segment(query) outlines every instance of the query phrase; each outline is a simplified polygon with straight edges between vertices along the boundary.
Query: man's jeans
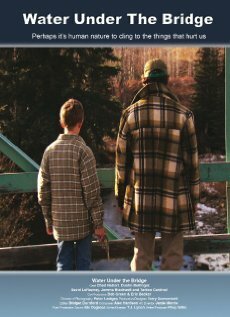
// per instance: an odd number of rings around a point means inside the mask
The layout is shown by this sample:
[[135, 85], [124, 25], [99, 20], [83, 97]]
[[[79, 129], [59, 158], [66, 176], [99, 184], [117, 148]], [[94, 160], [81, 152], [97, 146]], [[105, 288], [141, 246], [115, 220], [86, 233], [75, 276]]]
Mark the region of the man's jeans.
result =
[[[182, 231], [177, 233], [170, 233], [172, 234], [162, 233], [161, 235], [162, 257], [161, 265], [160, 270], [180, 270], [183, 263], [183, 235]], [[154, 259], [155, 239], [155, 234], [147, 232], [142, 233], [136, 232], [135, 235], [135, 241], [134, 254], [133, 258], [131, 262], [131, 271], [148, 270], [152, 270], [152, 263]]]
[[57, 243], [58, 249], [58, 253], [56, 261], [57, 269], [57, 271], [72, 270], [76, 267], [76, 270], [90, 270], [91, 256], [92, 237], [93, 236], [89, 235], [83, 239], [75, 241], [58, 241]]

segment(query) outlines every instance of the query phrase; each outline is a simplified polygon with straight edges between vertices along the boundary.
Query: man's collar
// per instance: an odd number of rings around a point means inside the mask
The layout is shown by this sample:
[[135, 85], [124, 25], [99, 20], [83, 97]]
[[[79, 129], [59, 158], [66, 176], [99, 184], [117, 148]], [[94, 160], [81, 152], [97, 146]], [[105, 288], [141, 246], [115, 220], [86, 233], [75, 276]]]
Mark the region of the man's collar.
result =
[[146, 85], [139, 90], [132, 101], [131, 105], [141, 99], [143, 99], [149, 96], [150, 95], [157, 95], [159, 96], [164, 95], [169, 98], [174, 100], [177, 102], [179, 101], [177, 97], [171, 92], [165, 84], [157, 82], [153, 82]]

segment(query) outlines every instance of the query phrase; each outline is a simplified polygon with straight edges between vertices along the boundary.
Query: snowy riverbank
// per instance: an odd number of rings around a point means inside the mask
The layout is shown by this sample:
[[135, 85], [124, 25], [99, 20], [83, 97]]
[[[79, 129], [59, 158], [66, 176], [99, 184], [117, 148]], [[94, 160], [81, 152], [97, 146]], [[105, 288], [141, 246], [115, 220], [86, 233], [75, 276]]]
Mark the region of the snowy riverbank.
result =
[[[196, 220], [196, 231], [192, 232], [192, 234], [207, 234], [226, 233], [226, 225], [227, 219], [226, 213], [225, 190], [225, 184], [203, 183], [201, 191], [201, 202], [197, 205]], [[183, 267], [180, 269], [189, 271], [196, 270], [227, 271], [230, 271], [230, 263], [229, 254], [203, 254], [198, 256], [191, 256], [185, 255]], [[112, 191], [106, 191], [103, 196], [105, 212], [104, 221], [112, 230], [118, 234], [121, 239], [133, 238], [133, 236], [127, 227], [122, 225], [122, 213], [118, 211], [116, 200]], [[111, 259], [110, 261], [102, 260], [93, 263], [92, 268], [94, 270], [130, 270], [129, 265], [131, 259]], [[155, 270], [159, 270], [160, 262], [160, 258], [158, 258], [153, 262], [153, 267]]]

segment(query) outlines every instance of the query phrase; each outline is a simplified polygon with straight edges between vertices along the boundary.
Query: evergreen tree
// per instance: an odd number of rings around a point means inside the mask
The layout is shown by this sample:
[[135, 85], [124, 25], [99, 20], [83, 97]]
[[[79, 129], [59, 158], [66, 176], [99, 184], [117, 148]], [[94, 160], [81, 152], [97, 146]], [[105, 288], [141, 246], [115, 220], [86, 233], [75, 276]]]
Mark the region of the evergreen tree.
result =
[[225, 92], [224, 69], [224, 55], [221, 56], [219, 50], [215, 48], [200, 48], [197, 53], [197, 59], [195, 65], [195, 94], [193, 100], [194, 111], [198, 137], [199, 150], [201, 154], [209, 151], [214, 152], [223, 152], [225, 147], [225, 134], [224, 130], [225, 124]]
[[1, 109], [0, 124], [1, 131], [28, 154], [39, 163], [45, 147], [56, 138], [57, 134], [61, 131], [58, 122], [59, 108], [68, 98], [75, 98], [81, 101], [85, 109], [85, 120], [82, 135], [95, 152], [101, 143], [104, 135], [112, 135], [117, 127], [120, 114], [120, 105], [111, 95], [111, 78], [118, 73], [118, 68], [113, 66], [117, 59], [110, 48], [77, 48], [73, 49], [45, 48], [1, 48], [0, 53], [0, 105]]
[[[40, 163], [43, 152], [46, 146], [56, 139], [58, 134], [62, 131], [59, 125], [59, 108], [68, 98], [75, 98], [81, 101], [85, 110], [85, 119], [81, 134], [88, 144], [93, 150], [95, 155], [100, 152], [100, 146], [105, 135], [115, 135], [120, 115], [120, 103], [113, 98], [111, 91], [112, 83], [111, 79], [118, 74], [117, 59], [113, 54], [113, 50], [109, 48], [66, 48], [62, 49], [56, 48], [0, 48], [0, 131], [36, 161]], [[0, 196], [0, 247], [50, 242], [50, 238], [45, 235], [45, 227], [40, 208], [37, 202], [36, 194], [15, 194]], [[1, 167], [9, 172], [9, 163], [4, 163], [1, 159]]]

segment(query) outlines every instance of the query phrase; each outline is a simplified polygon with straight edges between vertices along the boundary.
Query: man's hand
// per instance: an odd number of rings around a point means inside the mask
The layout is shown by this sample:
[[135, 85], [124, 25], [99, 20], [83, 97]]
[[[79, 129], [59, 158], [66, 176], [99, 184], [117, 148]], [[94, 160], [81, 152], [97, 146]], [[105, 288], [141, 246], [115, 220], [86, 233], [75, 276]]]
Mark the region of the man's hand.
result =
[[47, 235], [53, 235], [53, 229], [51, 225], [50, 227], [46, 227], [46, 231]]
[[99, 241], [103, 241], [103, 240], [106, 235], [104, 228], [105, 227], [99, 227], [101, 228], [96, 228], [95, 230], [95, 234], [99, 240]]

